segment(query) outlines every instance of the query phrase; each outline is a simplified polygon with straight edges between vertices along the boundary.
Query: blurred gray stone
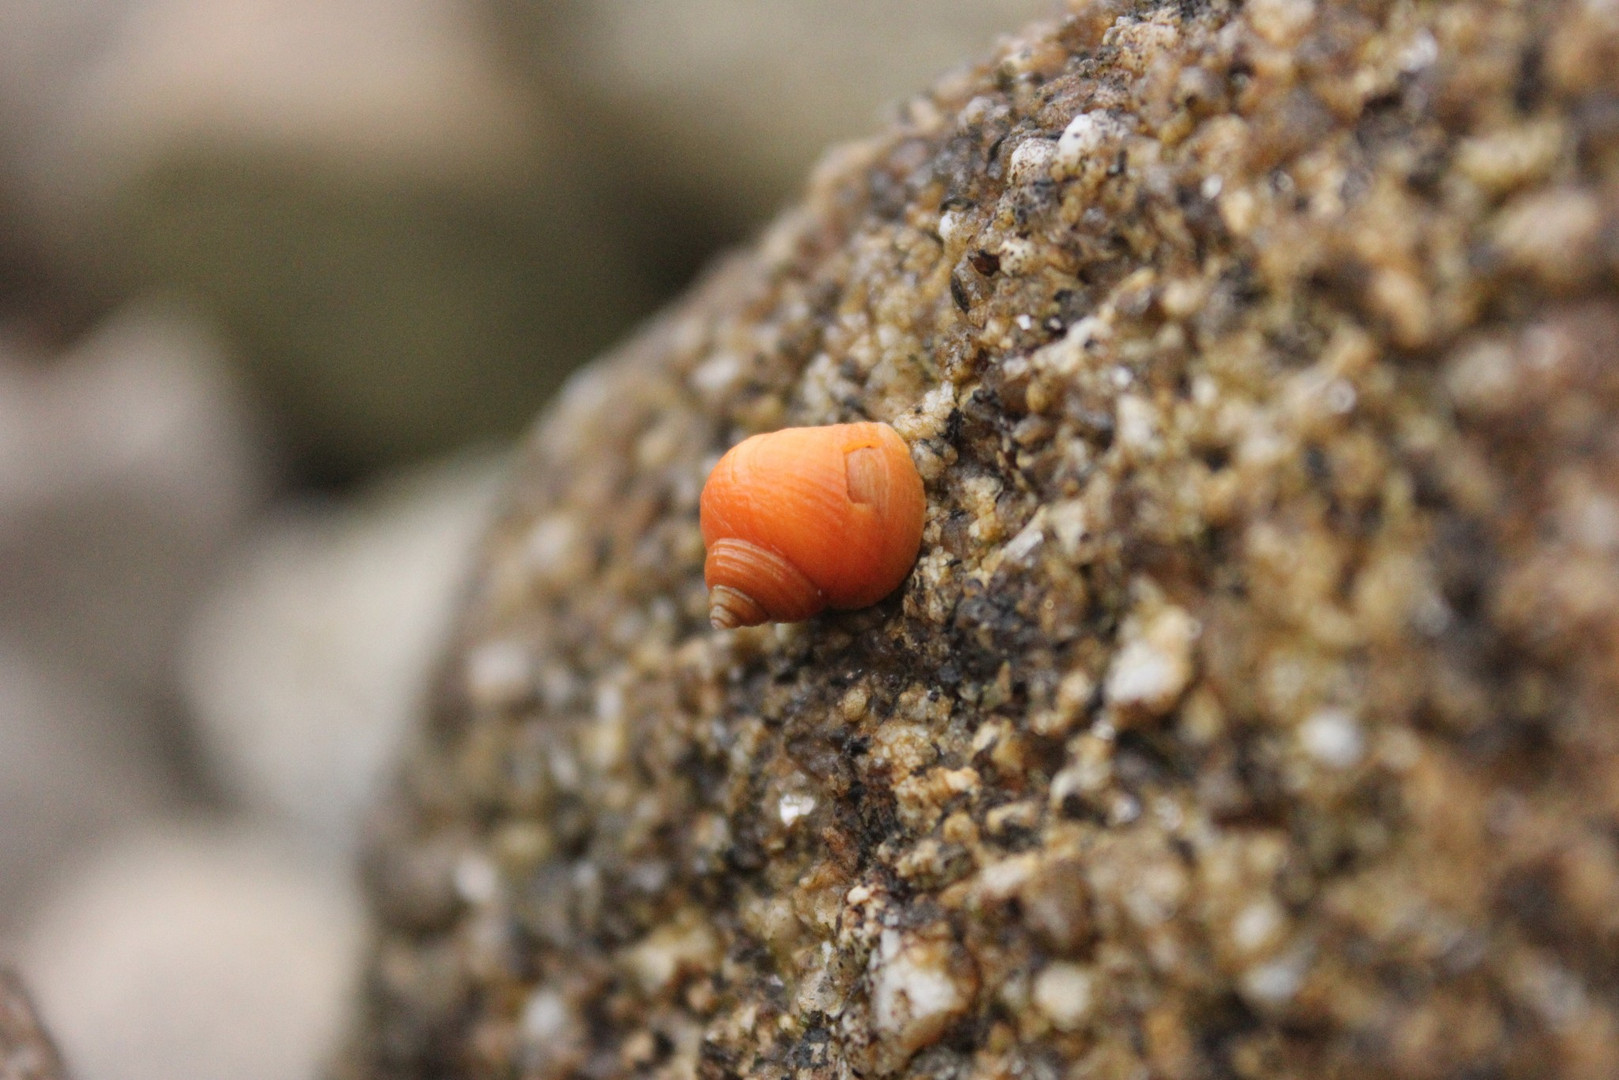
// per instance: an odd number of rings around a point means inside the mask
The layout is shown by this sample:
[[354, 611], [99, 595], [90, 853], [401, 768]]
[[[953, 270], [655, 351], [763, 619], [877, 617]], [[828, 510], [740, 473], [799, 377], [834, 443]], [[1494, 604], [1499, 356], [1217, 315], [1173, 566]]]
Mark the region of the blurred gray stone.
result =
[[106, 298], [50, 249], [35, 200], [24, 197], [22, 155], [49, 125], [59, 95], [69, 86], [102, 35], [117, 26], [129, 0], [8, 0], [0, 5], [0, 332], [36, 337], [55, 346], [82, 328], [105, 308]]
[[164, 801], [162, 768], [149, 733], [149, 718], [136, 709], [99, 696], [92, 687], [46, 669], [12, 649], [0, 646], [0, 833], [0, 936], [15, 928], [23, 911], [37, 902], [43, 888], [64, 863], [117, 828], [155, 813]]
[[44, 1028], [20, 979], [8, 970], [0, 967], [0, 1080], [65, 1080], [66, 1074], [58, 1052], [49, 1034]]
[[26, 140], [34, 136], [59, 105], [59, 99], [77, 79], [130, 8], [132, 0], [9, 0], [0, 6], [0, 122], [0, 149], [8, 161]]
[[796, 192], [807, 169], [831, 143], [875, 131], [881, 108], [902, 99], [969, 57], [981, 56], [999, 32], [1059, 10], [1055, 0], [818, 0], [482, 0], [510, 25], [525, 30], [524, 54], [532, 77], [598, 155], [611, 162], [606, 181], [670, 188], [720, 214], [757, 224]]
[[56, 181], [55, 200], [93, 199], [190, 137], [219, 148], [304, 154], [340, 150], [350, 163], [382, 173], [413, 171], [437, 178], [460, 174], [480, 182], [511, 179], [533, 153], [543, 125], [492, 60], [466, 5], [455, 0], [81, 0], [67, 4], [21, 4], [27, 13], [0, 18], [27, 26], [9, 50], [19, 65], [0, 85], [24, 92], [37, 129], [50, 119], [57, 131], [37, 131], [24, 162], [37, 178]]
[[347, 850], [362, 805], [418, 710], [478, 536], [484, 528], [504, 463], [483, 459], [457, 461], [387, 482], [352, 505], [285, 511], [246, 543], [189, 625], [182, 661], [182, 688], [209, 764], [230, 796], [338, 849]]
[[222, 827], [168, 825], [130, 834], [86, 864], [63, 885], [43, 916], [23, 935], [19, 965], [77, 1080], [311, 1080], [337, 1030], [360, 935], [360, 912], [341, 869], [286, 850], [265, 833]]
[[180, 616], [201, 584], [208, 562], [264, 495], [267, 473], [252, 430], [223, 367], [222, 351], [199, 323], [177, 311], [153, 306], [127, 308], [67, 355], [48, 361], [0, 352], [0, 638], [142, 703], [165, 686]]
[[345, 479], [383, 462], [518, 429], [567, 369], [595, 351], [650, 305], [643, 275], [616, 235], [611, 210], [597, 199], [592, 169], [499, 60], [467, 0], [126, 0], [118, 18], [92, 28], [75, 22], [81, 51], [32, 100], [15, 170], [20, 198], [60, 259], [123, 288], [169, 287], [203, 301], [231, 332], [251, 384], [272, 409], [285, 445], [309, 469]]

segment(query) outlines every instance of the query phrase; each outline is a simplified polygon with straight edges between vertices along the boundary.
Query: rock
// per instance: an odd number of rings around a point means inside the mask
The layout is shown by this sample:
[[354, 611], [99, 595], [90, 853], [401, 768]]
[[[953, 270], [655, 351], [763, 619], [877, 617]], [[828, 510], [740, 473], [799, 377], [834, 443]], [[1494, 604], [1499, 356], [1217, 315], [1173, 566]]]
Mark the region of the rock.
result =
[[26, 146], [51, 122], [42, 104], [53, 100], [63, 85], [65, 72], [77, 71], [85, 40], [94, 38], [99, 27], [116, 21], [125, 5], [124, 0], [66, 0], [62, 2], [5, 4], [0, 11], [0, 335], [37, 339], [53, 350], [104, 313], [108, 300], [103, 290], [79, 276], [54, 253], [31, 200], [23, 195], [21, 156]]
[[0, 1080], [63, 1080], [66, 1074], [55, 1045], [39, 1020], [19, 979], [8, 970], [0, 969]]
[[625, 248], [611, 214], [597, 199], [593, 171], [507, 71], [469, 5], [453, 0], [311, 2], [307, 0], [124, 0], [106, 11], [10, 20], [36, 52], [62, 57], [47, 69], [25, 64], [14, 81], [22, 100], [0, 105], [21, 118], [11, 168], [18, 213], [58, 265], [70, 267], [105, 291], [175, 291], [203, 305], [230, 335], [245, 382], [266, 406], [294, 463], [325, 478], [349, 479], [381, 464], [515, 432], [567, 372], [650, 306], [647, 277]]
[[358, 908], [339, 871], [281, 848], [270, 834], [225, 826], [166, 826], [127, 835], [66, 881], [45, 915], [24, 935], [20, 965], [77, 1080], [215, 1080], [303, 1080], [314, 1075], [335, 1029], [359, 939]]
[[1161, 716], [1174, 705], [1192, 678], [1192, 646], [1198, 629], [1195, 621], [1185, 611], [1169, 606], [1141, 616], [1132, 616], [1120, 630], [1120, 645], [1107, 674], [1105, 689], [1108, 702], [1122, 712], [1135, 711]]
[[[577, 379], [535, 431], [466, 603], [421, 740], [377, 814], [370, 866], [416, 869], [371, 877], [380, 930], [342, 1076], [1001, 1077], [1607, 1077], [1619, 1074], [1619, 726], [1619, 385], [1610, 356], [1619, 332], [1619, 131], [1609, 106], [1619, 27], [1610, 4], [1089, 2], [912, 102], [885, 135], [832, 153], [798, 206], [666, 317]], [[927, 482], [928, 516], [920, 560], [899, 593], [867, 610], [726, 634], [708, 628], [696, 502], [720, 452], [754, 431], [859, 418], [893, 421]]]
[[1037, 1008], [1058, 1028], [1065, 1031], [1077, 1031], [1092, 1012], [1096, 991], [1096, 975], [1084, 966], [1070, 962], [1059, 961], [1042, 969], [1034, 979], [1031, 997]]
[[53, 361], [0, 353], [0, 636], [59, 667], [78, 670], [102, 688], [129, 695], [139, 709], [169, 686], [170, 660], [182, 612], [200, 588], [210, 562], [265, 494], [267, 469], [253, 427], [225, 370], [220, 348], [202, 323], [178, 310], [136, 305], [119, 312], [67, 354]]
[[967, 1014], [977, 987], [970, 965], [963, 964], [947, 934], [929, 938], [909, 938], [896, 929], [884, 929], [870, 958], [871, 1026], [878, 1048], [876, 1063], [883, 1073], [895, 1071], [919, 1048], [933, 1043]]
[[[190, 622], [181, 659], [183, 696], [196, 723], [201, 749], [223, 791], [236, 802], [337, 850], [350, 850], [359, 813], [423, 705], [433, 659], [440, 652], [477, 538], [492, 511], [495, 482], [505, 471], [502, 461], [464, 459], [394, 477], [344, 506], [285, 508], [245, 542]], [[482, 660], [482, 679], [501, 679], [498, 655]]]
[[[943, 0], [880, 4], [835, 0], [808, 7], [785, 0], [742, 2], [735, 0], [572, 0], [564, 4], [532, 0], [483, 0], [517, 32], [527, 70], [546, 100], [563, 103], [581, 138], [614, 167], [605, 175], [629, 203], [661, 198], [671, 215], [707, 211], [721, 217], [720, 229], [731, 235], [764, 220], [791, 195], [822, 146], [866, 132], [879, 109], [986, 47], [997, 32], [1053, 10], [1048, 0], [996, 0], [966, 4]], [[689, 228], [691, 223], [674, 220], [662, 228]]]
[[14, 932], [20, 917], [40, 900], [47, 885], [67, 864], [119, 828], [157, 812], [165, 801], [165, 772], [148, 717], [137, 707], [111, 700], [66, 672], [50, 670], [9, 647], [0, 649], [0, 815], [7, 824], [0, 832], [0, 936]]

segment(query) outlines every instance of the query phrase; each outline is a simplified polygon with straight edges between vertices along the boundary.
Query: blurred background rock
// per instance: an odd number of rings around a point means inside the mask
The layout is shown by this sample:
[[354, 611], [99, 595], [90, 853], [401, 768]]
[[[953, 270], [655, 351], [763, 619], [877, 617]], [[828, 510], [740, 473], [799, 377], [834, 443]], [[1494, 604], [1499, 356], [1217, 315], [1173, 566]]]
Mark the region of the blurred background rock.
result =
[[684, 284], [720, 246], [742, 239], [790, 196], [826, 143], [874, 128], [880, 109], [1055, 4], [1049, 0], [177, 0], [0, 0], [0, 845], [0, 963], [20, 962], [81, 1080], [309, 1077], [322, 1052], [360, 934], [348, 863], [354, 815], [411, 718], [471, 547], [500, 485], [503, 447], [565, 375]]

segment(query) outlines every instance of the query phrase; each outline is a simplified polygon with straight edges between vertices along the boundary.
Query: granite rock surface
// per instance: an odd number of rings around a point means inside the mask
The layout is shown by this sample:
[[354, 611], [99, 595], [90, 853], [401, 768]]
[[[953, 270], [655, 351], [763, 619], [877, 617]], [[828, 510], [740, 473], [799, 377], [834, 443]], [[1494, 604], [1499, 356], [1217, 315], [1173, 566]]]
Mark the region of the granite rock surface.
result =
[[[379, 928], [340, 1077], [801, 1078], [1610, 1077], [1619, 1073], [1619, 380], [1611, 354], [1619, 334], [1619, 9], [1602, 2], [1091, 0], [911, 102], [892, 131], [829, 155], [797, 208], [640, 337], [578, 378], [537, 428], [485, 551], [426, 731], [376, 818], [366, 873]], [[873, 608], [789, 627], [718, 633], [707, 627], [696, 500], [707, 469], [739, 437], [785, 425], [873, 418], [896, 425], [928, 484], [922, 557], [900, 593]]]

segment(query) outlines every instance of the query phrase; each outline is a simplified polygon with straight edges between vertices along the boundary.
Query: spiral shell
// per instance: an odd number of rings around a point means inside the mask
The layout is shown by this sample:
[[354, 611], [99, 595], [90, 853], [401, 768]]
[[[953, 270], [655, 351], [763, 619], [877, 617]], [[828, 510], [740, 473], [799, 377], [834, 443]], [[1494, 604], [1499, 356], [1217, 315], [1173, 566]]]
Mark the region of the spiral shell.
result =
[[711, 624], [720, 629], [806, 619], [826, 608], [849, 610], [871, 605], [898, 588], [909, 572], [919, 552], [925, 509], [924, 487], [903, 439], [886, 423], [864, 423], [787, 429], [746, 439], [726, 454], [712, 471], [701, 496], [701, 529], [707, 552], [704, 578], [710, 590]]

